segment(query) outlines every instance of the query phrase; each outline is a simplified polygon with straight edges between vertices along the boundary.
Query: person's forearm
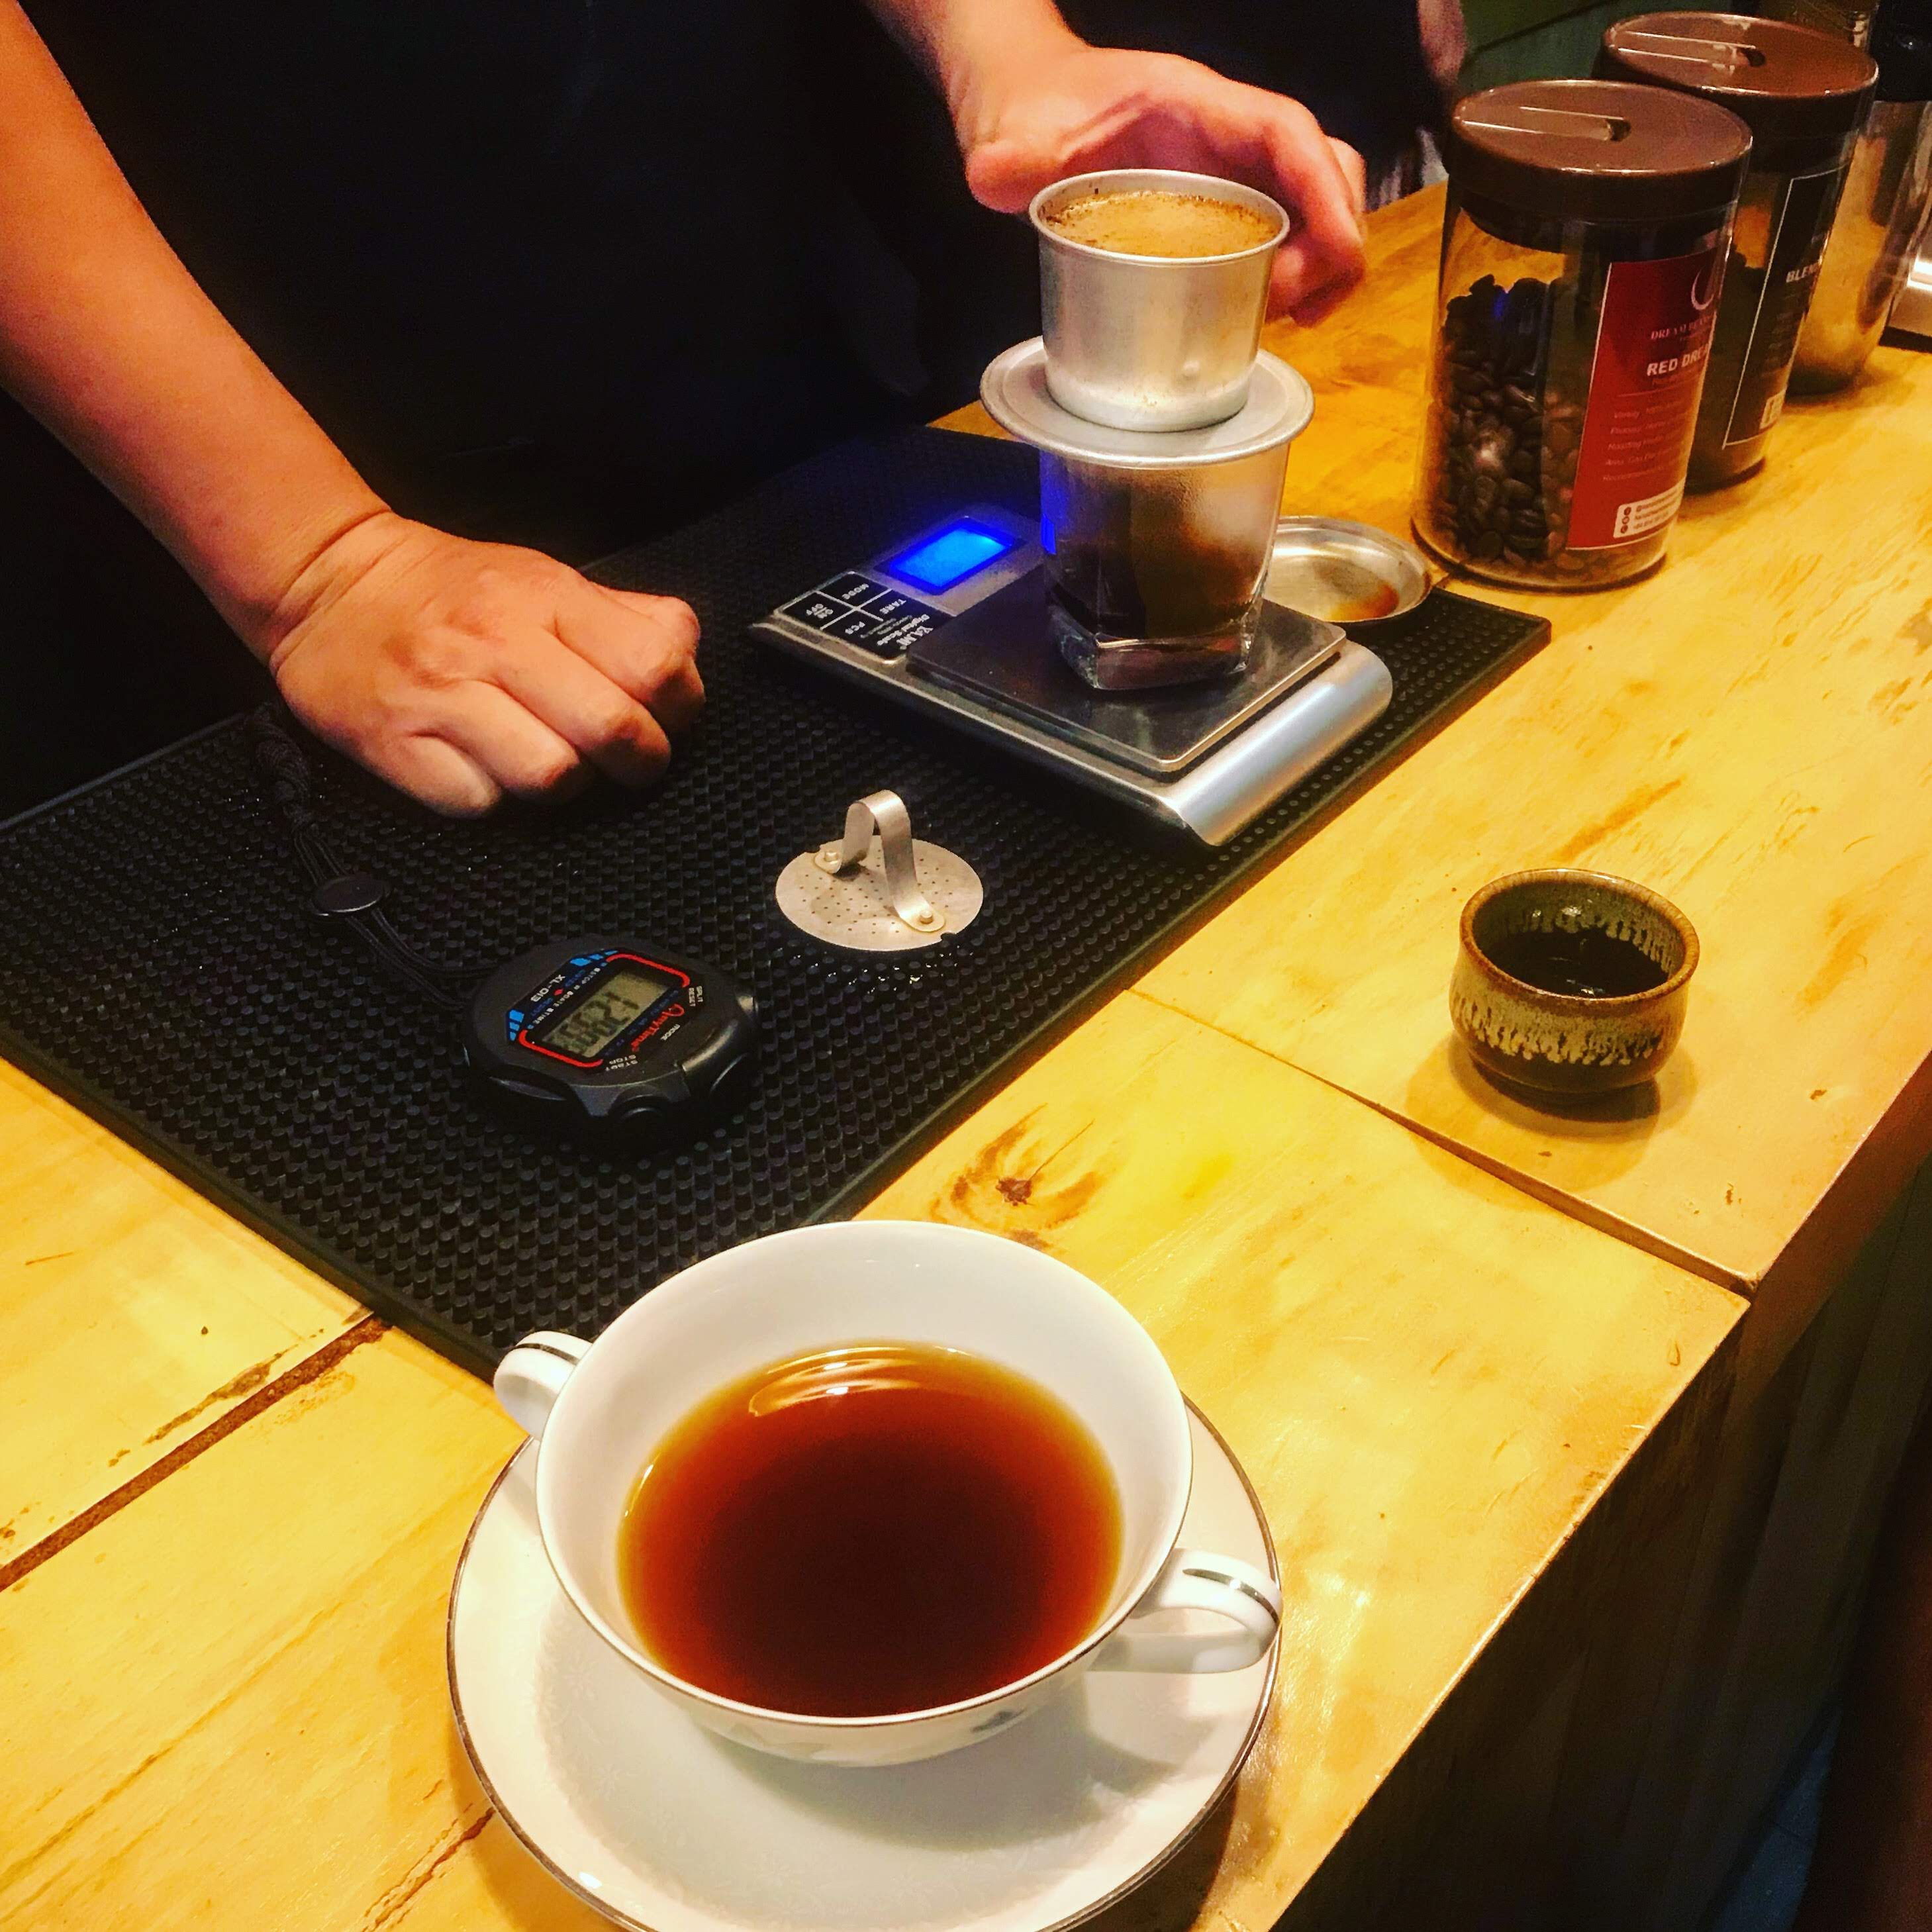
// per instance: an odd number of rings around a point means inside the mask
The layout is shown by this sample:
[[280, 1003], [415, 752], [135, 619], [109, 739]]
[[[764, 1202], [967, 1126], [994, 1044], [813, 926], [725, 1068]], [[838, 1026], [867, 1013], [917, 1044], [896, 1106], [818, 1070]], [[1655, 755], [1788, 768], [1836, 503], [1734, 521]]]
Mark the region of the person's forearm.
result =
[[971, 141], [980, 102], [997, 91], [1002, 78], [1078, 42], [1051, 0], [867, 0], [872, 12], [926, 72], [944, 98], [963, 145]]
[[346, 530], [385, 507], [329, 440], [220, 315], [151, 223], [15, 0], [0, 4], [0, 381], [75, 452], [169, 547], [249, 646], [265, 656], [273, 644], [277, 607], [308, 564]]

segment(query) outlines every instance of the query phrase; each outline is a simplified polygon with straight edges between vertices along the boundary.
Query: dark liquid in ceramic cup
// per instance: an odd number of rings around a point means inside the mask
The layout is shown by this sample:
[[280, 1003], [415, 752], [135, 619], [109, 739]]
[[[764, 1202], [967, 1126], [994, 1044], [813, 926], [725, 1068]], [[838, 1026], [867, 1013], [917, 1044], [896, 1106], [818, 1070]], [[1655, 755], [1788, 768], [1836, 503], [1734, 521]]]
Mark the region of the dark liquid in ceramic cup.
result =
[[1119, 1499], [1112, 1471], [1089, 1431], [1058, 1399], [1027, 1378], [974, 1356], [938, 1348], [884, 1343], [848, 1348], [773, 1364], [710, 1396], [665, 1438], [640, 1478], [620, 1532], [619, 1565], [627, 1604], [646, 1652], [674, 1676], [705, 1690], [760, 1708], [817, 1716], [863, 1717], [920, 1710], [974, 1697], [1025, 1676], [1076, 1646], [1100, 1621], [1114, 1584], [1121, 1537]]
[[1669, 975], [1636, 945], [1595, 927], [1574, 931], [1535, 929], [1504, 933], [1484, 947], [1492, 964], [1514, 977], [1545, 992], [1573, 997], [1618, 998], [1648, 992], [1663, 984]]

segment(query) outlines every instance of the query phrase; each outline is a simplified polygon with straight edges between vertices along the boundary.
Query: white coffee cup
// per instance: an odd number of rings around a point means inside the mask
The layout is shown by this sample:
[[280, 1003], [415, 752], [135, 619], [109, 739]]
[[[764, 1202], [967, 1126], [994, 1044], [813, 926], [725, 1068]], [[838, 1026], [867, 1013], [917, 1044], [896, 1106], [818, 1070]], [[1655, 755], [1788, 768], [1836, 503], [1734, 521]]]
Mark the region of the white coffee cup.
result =
[[[544, 1546], [563, 1591], [591, 1627], [648, 1682], [723, 1736], [784, 1757], [856, 1766], [896, 1763], [939, 1754], [1002, 1730], [1060, 1693], [1086, 1669], [1224, 1672], [1254, 1664], [1274, 1642], [1280, 1610], [1279, 1587], [1264, 1573], [1231, 1558], [1176, 1548], [1192, 1482], [1191, 1437], [1185, 1406], [1165, 1360], [1142, 1328], [1103, 1290], [1065, 1264], [1016, 1242], [938, 1223], [869, 1221], [817, 1226], [754, 1240], [696, 1264], [632, 1305], [592, 1343], [548, 1332], [529, 1336], [506, 1355], [494, 1383], [506, 1409], [539, 1442], [536, 1472], [538, 1520]], [[1079, 1642], [1028, 1676], [969, 1700], [929, 1710], [864, 1718], [820, 1718], [758, 1708], [706, 1691], [667, 1671], [645, 1649], [623, 1604], [617, 1566], [620, 1524], [638, 1474], [657, 1444], [709, 1394], [764, 1366], [838, 1346], [884, 1340], [956, 1348], [1018, 1371], [1057, 1395], [1090, 1429], [1114, 1474], [1121, 1504], [1121, 1559], [1106, 1612]], [[1148, 1630], [1134, 1626], [1150, 1612], [1210, 1612], [1210, 1627]]]

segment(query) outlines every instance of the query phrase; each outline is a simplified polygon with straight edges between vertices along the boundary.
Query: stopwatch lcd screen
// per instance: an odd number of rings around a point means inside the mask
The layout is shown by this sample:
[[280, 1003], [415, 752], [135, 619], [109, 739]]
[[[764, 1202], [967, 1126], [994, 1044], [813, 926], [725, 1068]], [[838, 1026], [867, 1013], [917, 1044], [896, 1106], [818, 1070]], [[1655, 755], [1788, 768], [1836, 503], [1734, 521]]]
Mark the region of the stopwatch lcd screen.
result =
[[611, 972], [553, 1019], [534, 1037], [549, 1049], [580, 1060], [593, 1060], [601, 1058], [626, 1030], [670, 988], [670, 982], [626, 965]]

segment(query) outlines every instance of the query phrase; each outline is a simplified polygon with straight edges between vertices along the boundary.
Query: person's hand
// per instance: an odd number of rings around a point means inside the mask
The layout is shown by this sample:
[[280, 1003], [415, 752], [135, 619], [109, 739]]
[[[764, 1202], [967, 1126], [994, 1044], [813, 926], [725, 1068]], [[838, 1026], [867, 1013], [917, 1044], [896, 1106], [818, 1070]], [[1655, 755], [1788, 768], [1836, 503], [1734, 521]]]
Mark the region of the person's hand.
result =
[[1070, 37], [1046, 58], [1016, 58], [991, 76], [976, 75], [954, 106], [969, 188], [980, 202], [1002, 212], [1022, 212], [1038, 190], [1069, 175], [1114, 166], [1152, 166], [1197, 171], [1238, 180], [1274, 196], [1289, 210], [1292, 226], [1274, 265], [1270, 308], [1310, 323], [1327, 314], [1362, 278], [1364, 164], [1353, 149], [1325, 136], [1312, 113], [1295, 100], [1229, 80], [1200, 64], [1171, 56], [1091, 47]]
[[270, 618], [260, 650], [291, 711], [319, 736], [437, 811], [458, 816], [485, 812], [506, 793], [527, 796], [572, 790], [595, 769], [633, 784], [654, 779], [669, 757], [668, 737], [692, 721], [704, 699], [694, 656], [699, 626], [688, 606], [674, 598], [606, 590], [539, 552], [466, 541], [385, 512], [354, 524], [303, 570]]

